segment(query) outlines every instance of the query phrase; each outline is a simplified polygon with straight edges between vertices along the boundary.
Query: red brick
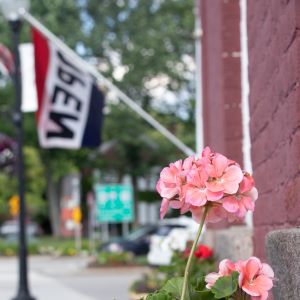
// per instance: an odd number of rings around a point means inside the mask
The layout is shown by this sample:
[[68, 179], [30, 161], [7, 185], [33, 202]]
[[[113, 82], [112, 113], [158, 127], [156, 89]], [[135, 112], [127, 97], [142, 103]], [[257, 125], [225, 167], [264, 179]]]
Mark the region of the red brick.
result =
[[300, 105], [299, 101], [300, 91], [300, 59], [299, 55], [300, 47], [300, 3], [296, 0], [288, 1], [248, 1], [248, 34], [250, 99], [252, 156], [254, 175], [260, 195], [256, 205], [256, 210], [254, 216], [254, 228], [255, 255], [264, 256], [264, 239], [267, 232], [276, 228], [298, 226], [300, 221], [300, 202], [297, 198], [300, 188]]
[[203, 41], [203, 71], [205, 75], [203, 84], [204, 98], [204, 128], [205, 132], [204, 136], [205, 144], [211, 145], [214, 149], [227, 155], [236, 158], [242, 163], [241, 140], [242, 135], [241, 128], [241, 111], [240, 106], [241, 92], [240, 57], [234, 57], [233, 52], [237, 53], [240, 52], [240, 40], [239, 35], [240, 31], [239, 22], [240, 9], [238, 0], [223, 1], [215, 0], [203, 0], [201, 9], [203, 28], [204, 32]]

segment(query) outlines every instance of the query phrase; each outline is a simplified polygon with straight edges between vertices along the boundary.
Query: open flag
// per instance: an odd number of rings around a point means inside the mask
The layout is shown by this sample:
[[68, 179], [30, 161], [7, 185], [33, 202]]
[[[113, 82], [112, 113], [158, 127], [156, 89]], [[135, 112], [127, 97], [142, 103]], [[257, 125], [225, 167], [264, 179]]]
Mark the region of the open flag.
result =
[[97, 86], [94, 78], [89, 73], [77, 66], [75, 62], [71, 59], [38, 31], [33, 28], [32, 30], [35, 54], [35, 67], [38, 102], [37, 118], [38, 126], [38, 134], [41, 147], [48, 148], [62, 148], [77, 149], [83, 147], [97, 147], [100, 143], [100, 134], [102, 123], [102, 112], [104, 101], [104, 96]]

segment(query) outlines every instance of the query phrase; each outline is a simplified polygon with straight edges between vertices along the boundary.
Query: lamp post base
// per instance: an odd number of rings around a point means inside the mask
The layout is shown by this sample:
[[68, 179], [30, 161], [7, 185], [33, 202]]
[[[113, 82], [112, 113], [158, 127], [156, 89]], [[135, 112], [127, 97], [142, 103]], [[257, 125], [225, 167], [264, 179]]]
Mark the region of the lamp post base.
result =
[[19, 293], [17, 296], [12, 299], [13, 300], [36, 300], [36, 299], [32, 297], [32, 296], [27, 293]]
[[23, 296], [16, 296], [18, 297], [11, 299], [14, 300], [37, 300], [29, 295], [25, 295]]

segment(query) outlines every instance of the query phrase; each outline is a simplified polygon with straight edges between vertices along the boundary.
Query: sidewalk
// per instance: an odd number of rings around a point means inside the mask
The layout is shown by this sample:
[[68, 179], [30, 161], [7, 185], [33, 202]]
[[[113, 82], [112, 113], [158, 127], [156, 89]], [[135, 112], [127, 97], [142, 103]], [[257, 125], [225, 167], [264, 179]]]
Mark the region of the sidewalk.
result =
[[[96, 300], [93, 298], [91, 298], [84, 295], [60, 284], [58, 280], [31, 271], [30, 276], [30, 283], [33, 288], [31, 290], [33, 298], [34, 297], [38, 300], [54, 300], [52, 299], [61, 300], [65, 299], [80, 300]], [[10, 300], [16, 295], [17, 289], [17, 281], [15, 269], [10, 272], [5, 273], [1, 272], [0, 275], [0, 300]]]
[[[135, 279], [139, 278], [146, 268], [106, 268], [88, 269], [85, 267], [87, 259], [78, 257], [68, 258], [58, 258], [38, 256], [29, 258], [29, 267], [30, 271], [29, 278], [30, 289], [32, 296], [39, 300], [63, 300], [67, 299], [78, 300], [128, 300], [128, 287]], [[17, 277], [18, 271], [16, 258], [0, 258], [0, 300], [10, 300], [16, 296], [17, 288]]]

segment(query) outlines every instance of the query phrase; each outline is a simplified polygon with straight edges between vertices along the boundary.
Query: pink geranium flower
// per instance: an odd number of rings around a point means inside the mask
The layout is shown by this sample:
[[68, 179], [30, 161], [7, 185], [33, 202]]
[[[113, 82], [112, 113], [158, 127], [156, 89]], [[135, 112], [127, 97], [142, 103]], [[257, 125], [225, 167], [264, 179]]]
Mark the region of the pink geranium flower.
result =
[[[227, 212], [225, 210], [219, 202], [214, 202], [209, 209], [206, 219], [206, 222], [209, 223], [216, 223], [228, 218]], [[198, 223], [200, 223], [200, 221], [203, 215], [204, 211], [204, 207], [191, 206], [189, 209], [190, 210], [192, 214], [192, 218]]]
[[160, 174], [160, 178], [157, 183], [156, 188], [160, 195], [164, 198], [171, 199], [178, 196], [178, 199], [182, 197], [182, 188], [186, 182], [186, 176], [193, 167], [194, 157], [190, 156], [185, 159], [184, 161], [180, 160], [170, 164], [168, 167], [163, 168]]
[[167, 198], [163, 198], [162, 203], [161, 201], [160, 212], [160, 218], [163, 219], [167, 212], [169, 207], [169, 200]]
[[201, 206], [205, 205], [208, 200], [215, 201], [220, 200], [223, 196], [223, 192], [212, 192], [206, 188], [206, 183], [208, 179], [209, 178], [204, 166], [198, 168], [197, 169], [191, 170], [187, 176], [187, 185], [185, 195], [185, 202], [195, 206]]
[[219, 271], [218, 273], [214, 272], [207, 275], [206, 274], [205, 281], [207, 283], [206, 287], [209, 289], [211, 288], [220, 277], [227, 276], [231, 275], [233, 271], [236, 271], [236, 265], [228, 259], [225, 259], [221, 261], [219, 265]]
[[237, 193], [231, 196], [225, 197], [223, 204], [222, 204], [225, 210], [236, 215], [238, 218], [242, 218], [246, 216], [247, 211], [254, 211], [255, 203], [258, 197], [258, 193], [256, 188], [254, 186], [254, 182], [253, 178], [249, 174], [245, 174], [241, 183], [240, 184], [239, 189]]
[[267, 264], [263, 263], [256, 257], [251, 257], [246, 261], [237, 263], [237, 269], [240, 274], [239, 277], [239, 284], [240, 288], [249, 295], [250, 295], [252, 300], [266, 300], [268, 297], [268, 292], [273, 286], [274, 273], [271, 267]]
[[243, 173], [238, 165], [234, 164], [230, 161], [224, 156], [218, 153], [212, 158], [211, 164], [207, 165], [207, 170], [209, 177], [210, 175], [210, 180], [206, 184], [208, 189], [213, 192], [223, 192], [228, 194], [232, 194], [236, 193], [239, 187], [239, 183], [243, 180]]
[[238, 282], [239, 288], [243, 290], [247, 294], [251, 296], [251, 300], [266, 300], [268, 296], [268, 293], [273, 286], [274, 273], [271, 267], [267, 264], [263, 263], [256, 257], [251, 257], [245, 261], [240, 261], [234, 264], [234, 263], [227, 259], [220, 262], [219, 267], [219, 273], [212, 273], [208, 274], [205, 278], [207, 285], [205, 286], [209, 289], [213, 286], [220, 277], [232, 275], [230, 274], [235, 271], [239, 272]]
[[208, 146], [204, 148], [202, 152], [202, 158], [206, 158], [209, 159], [215, 154], [211, 151], [210, 146], [209, 148]]
[[248, 210], [254, 211], [254, 202], [257, 198], [257, 191], [254, 186], [254, 179], [247, 173], [243, 174], [239, 165], [235, 162], [218, 153], [212, 152], [210, 148], [206, 147], [203, 151], [201, 157], [197, 159], [193, 156], [188, 157], [184, 160], [179, 160], [171, 164], [163, 169], [160, 174], [160, 178], [157, 184], [157, 190], [163, 199], [161, 206], [160, 213], [162, 219], [170, 207], [174, 209], [179, 209], [181, 214], [191, 211], [193, 219], [200, 222], [205, 206], [209, 208], [206, 222], [218, 222], [227, 218], [230, 222], [239, 218], [243, 218]]
[[163, 198], [167, 198], [170, 199], [174, 197], [179, 194], [180, 190], [179, 180], [182, 170], [183, 170], [182, 165], [182, 160], [179, 160], [174, 163], [172, 163], [167, 167], [163, 168], [163, 169], [160, 174], [160, 178], [156, 186], [158, 192]]

